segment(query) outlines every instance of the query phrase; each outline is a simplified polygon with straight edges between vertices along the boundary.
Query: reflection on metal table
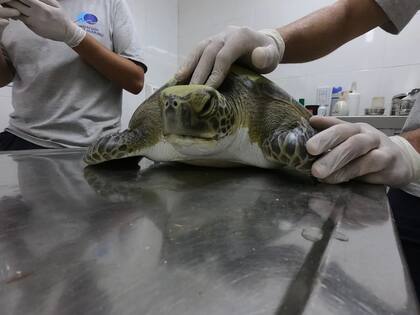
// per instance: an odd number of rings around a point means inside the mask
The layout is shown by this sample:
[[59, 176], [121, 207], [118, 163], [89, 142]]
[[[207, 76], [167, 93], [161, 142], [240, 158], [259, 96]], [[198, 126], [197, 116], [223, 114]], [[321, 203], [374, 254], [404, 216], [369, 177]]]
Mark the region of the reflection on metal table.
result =
[[84, 168], [81, 151], [62, 151], [29, 152], [0, 155], [0, 314], [280, 314], [418, 314], [417, 305], [396, 238], [385, 193], [384, 187], [352, 183], [341, 186], [329, 186], [275, 172], [252, 168], [218, 169], [156, 164], [143, 159], [140, 169], [124, 169]]

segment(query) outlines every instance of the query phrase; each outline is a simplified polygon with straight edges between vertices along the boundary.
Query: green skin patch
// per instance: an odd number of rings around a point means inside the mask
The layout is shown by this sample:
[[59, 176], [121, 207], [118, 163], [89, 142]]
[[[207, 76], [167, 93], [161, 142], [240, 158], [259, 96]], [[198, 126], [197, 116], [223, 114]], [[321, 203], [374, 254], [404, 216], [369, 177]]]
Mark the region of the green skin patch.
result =
[[[243, 164], [261, 166], [261, 159], [267, 160], [263, 167], [274, 168], [285, 167], [308, 173], [314, 158], [306, 153], [305, 142], [316, 133], [308, 122], [310, 114], [285, 92], [271, 81], [262, 76], [240, 67], [234, 66], [222, 85], [218, 90], [202, 85], [182, 85], [172, 80], [148, 99], [136, 110], [129, 124], [129, 129], [124, 132], [101, 138], [89, 148], [85, 158], [86, 164], [96, 164], [116, 159], [120, 159], [132, 156], [144, 156], [162, 161], [189, 161], [194, 160], [196, 152], [205, 152], [208, 165], [213, 166], [235, 154], [235, 161]], [[247, 154], [256, 150], [258, 151], [254, 162]], [[241, 162], [241, 154], [245, 155]], [[244, 129], [247, 134], [243, 135]]]

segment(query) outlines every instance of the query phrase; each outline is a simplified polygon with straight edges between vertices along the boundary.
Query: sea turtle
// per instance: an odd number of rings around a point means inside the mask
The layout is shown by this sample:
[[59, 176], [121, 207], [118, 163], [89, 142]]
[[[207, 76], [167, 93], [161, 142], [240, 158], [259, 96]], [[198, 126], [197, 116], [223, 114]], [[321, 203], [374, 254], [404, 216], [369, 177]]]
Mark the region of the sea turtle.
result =
[[185, 85], [173, 79], [165, 85], [143, 103], [134, 113], [127, 130], [100, 138], [88, 150], [84, 160], [90, 165], [136, 156], [143, 156], [158, 162], [174, 161], [203, 166], [224, 167], [247, 165], [270, 169], [289, 168], [305, 173], [309, 172], [313, 159], [305, 149], [305, 142], [316, 133], [309, 123], [310, 113], [278, 86], [265, 77], [235, 65], [219, 89], [201, 85]]

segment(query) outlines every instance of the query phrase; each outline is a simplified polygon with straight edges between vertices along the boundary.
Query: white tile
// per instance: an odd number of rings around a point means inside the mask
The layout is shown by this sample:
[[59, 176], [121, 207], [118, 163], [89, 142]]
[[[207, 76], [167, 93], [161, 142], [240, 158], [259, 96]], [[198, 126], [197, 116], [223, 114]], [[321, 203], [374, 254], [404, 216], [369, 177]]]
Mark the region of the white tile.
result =
[[290, 23], [325, 6], [334, 2], [333, 0], [314, 0], [310, 1], [302, 0], [289, 1], [285, 0], [263, 0], [254, 2], [255, 6], [256, 26], [257, 28], [278, 27]]
[[253, 9], [255, 5], [255, 1], [251, 0], [241, 0], [240, 2], [232, 0], [215, 0], [211, 1], [197, 0], [179, 0], [179, 14], [181, 18], [179, 23], [186, 23], [197, 27], [201, 27], [201, 24], [209, 24], [226, 25], [231, 20], [232, 20], [249, 15], [253, 15]]
[[392, 97], [397, 94], [402, 93], [406, 93], [410, 92], [413, 88], [420, 88], [420, 64], [418, 65], [413, 65], [397, 67], [385, 69], [383, 70], [384, 88], [385, 86], [384, 95], [386, 96], [387, 104], [387, 108], [390, 108], [391, 106]]
[[11, 98], [12, 94], [12, 90], [11, 86], [7, 86], [0, 88], [0, 97], [6, 97]]
[[384, 51], [385, 60], [384, 61], [384, 66], [388, 67], [393, 66], [407, 65], [412, 64], [416, 64], [420, 63], [420, 16], [418, 13], [410, 22], [402, 32], [398, 35], [386, 35], [386, 48]]
[[[178, 0], [157, 0], [153, 1], [141, 0], [128, 0], [128, 4], [132, 10], [132, 14], [137, 27], [143, 49], [143, 54], [149, 69], [145, 77], [145, 83], [160, 86], [170, 79], [177, 69], [178, 39]], [[133, 113], [139, 105], [144, 99], [144, 91], [139, 95], [135, 95], [125, 92], [123, 99], [122, 128], [126, 128]]]
[[309, 85], [310, 83], [306, 77], [302, 76], [303, 77], [283, 78], [276, 78], [271, 75], [266, 76], [277, 84], [289, 94], [297, 100], [300, 98], [304, 98], [307, 105], [311, 103], [310, 94], [311, 89]]
[[122, 130], [126, 129], [131, 118], [134, 112], [144, 100], [144, 95], [145, 95], [144, 91], [139, 95], [134, 95], [128, 92], [124, 91], [123, 98], [123, 109], [121, 121], [121, 126]]
[[226, 1], [219, 0], [215, 1], [180, 0], [179, 3], [179, 19], [178, 52], [181, 59], [187, 56], [190, 52], [199, 42], [224, 30], [228, 25], [233, 25], [253, 27], [254, 23], [254, 10], [255, 2], [250, 0], [243, 0], [239, 6], [237, 1], [230, 0]]
[[145, 39], [147, 46], [155, 46], [177, 55], [178, 47], [177, 48], [178, 35], [177, 31], [178, 25], [178, 10], [177, 1], [165, 0], [156, 0], [154, 1], [147, 1], [146, 12], [147, 12], [146, 21], [146, 37]]
[[390, 107], [386, 104], [390, 104], [390, 100], [386, 93], [387, 87], [383, 69], [377, 69], [371, 70], [358, 71], [351, 73], [352, 79], [357, 82], [358, 90], [361, 96], [361, 102], [359, 108], [359, 115], [364, 115], [364, 110], [372, 105], [372, 97], [377, 97], [384, 96], [385, 100], [386, 108]]

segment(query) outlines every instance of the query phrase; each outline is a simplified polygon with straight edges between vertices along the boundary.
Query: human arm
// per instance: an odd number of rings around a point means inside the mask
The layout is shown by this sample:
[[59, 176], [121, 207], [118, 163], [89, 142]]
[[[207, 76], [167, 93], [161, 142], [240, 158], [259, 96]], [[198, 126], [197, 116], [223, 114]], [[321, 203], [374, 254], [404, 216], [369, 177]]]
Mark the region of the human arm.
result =
[[[404, 133], [400, 136], [388, 137], [380, 131], [367, 124], [349, 124], [334, 118], [326, 117], [313, 117], [310, 124], [321, 132], [308, 141], [307, 148], [309, 153], [318, 157], [312, 168], [312, 174], [322, 181], [334, 184], [356, 179], [370, 183], [383, 184], [394, 187], [401, 187], [420, 178], [420, 129], [415, 130]], [[394, 18], [399, 24], [393, 25], [381, 7], [374, 1], [354, 0], [356, 1], [340, 1], [331, 6], [278, 30], [284, 36], [287, 47], [283, 62], [298, 62], [312, 60], [329, 53], [348, 41], [364, 33], [377, 26], [399, 30], [407, 23], [415, 10], [415, 6], [408, 8], [403, 21]], [[324, 15], [323, 23], [314, 23], [317, 19], [317, 15]], [[333, 19], [333, 26], [328, 25], [328, 15]], [[313, 38], [313, 33], [325, 35]]]
[[121, 56], [109, 50], [102, 45], [91, 36], [87, 34], [86, 36], [79, 45], [73, 48], [81, 57], [86, 62], [108, 79], [124, 89], [134, 94], [138, 94], [142, 91], [144, 83], [144, 72], [143, 68], [132, 61]]
[[311, 61], [325, 56], [351, 40], [371, 30], [388, 22], [388, 18], [380, 6], [374, 0], [339, 0], [333, 4], [319, 10], [292, 23], [277, 29], [283, 38], [286, 46], [285, 53], [281, 63], [293, 63]]
[[232, 64], [237, 61], [254, 70], [261, 73], [268, 73], [275, 69], [280, 62], [286, 63], [310, 61], [326, 55], [352, 39], [376, 27], [389, 21], [383, 10], [378, 6], [374, 0], [340, 0], [335, 3], [276, 30], [259, 32], [243, 27], [229, 27], [224, 31], [203, 41], [195, 48], [177, 74], [178, 79], [183, 80], [191, 78], [191, 83], [198, 84], [207, 84], [217, 88], [222, 82]]
[[[273, 36], [243, 28], [230, 29], [201, 44], [187, 60], [186, 64], [177, 75], [184, 79], [192, 75], [192, 83], [205, 83], [217, 87], [221, 84], [230, 67], [236, 60], [258, 71], [258, 63], [268, 67], [277, 66], [279, 61], [272, 49], [275, 43], [281, 43], [277, 56], [282, 55], [281, 62], [304, 62], [324, 56], [354, 38], [378, 26], [389, 25], [390, 21], [380, 6], [374, 0], [341, 0], [297, 21], [278, 29], [277, 33], [282, 37], [280, 41]], [[366, 124], [349, 124], [334, 118], [313, 117], [310, 124], [321, 132], [307, 142], [307, 151], [318, 158], [312, 169], [312, 175], [328, 183], [340, 183], [356, 178], [372, 183], [379, 183], [394, 186], [402, 186], [420, 177], [420, 168], [419, 155], [413, 145], [418, 139], [414, 141], [414, 132], [406, 136], [412, 144], [400, 137], [390, 138], [378, 130]], [[206, 82], [210, 68], [212, 73]], [[256, 49], [261, 52], [256, 56]]]
[[94, 68], [105, 77], [121, 87], [133, 93], [137, 94], [143, 89], [144, 76], [144, 72], [143, 68], [132, 61], [119, 55], [108, 49], [87, 33], [72, 21], [68, 17], [57, 1], [53, 0], [21, 0], [19, 1], [11, 0], [8, 5], [18, 10], [22, 15], [19, 19], [29, 27], [32, 31], [41, 36], [52, 40], [64, 42], [78, 53], [85, 62]]
[[420, 129], [405, 133], [400, 136], [388, 137], [380, 131], [367, 124], [361, 123], [350, 124], [333, 117], [313, 117], [310, 124], [321, 132], [308, 140], [306, 147], [309, 153], [318, 157], [312, 168], [312, 174], [324, 182], [333, 184], [346, 182], [352, 179], [358, 179], [369, 183], [382, 184], [394, 187], [401, 187], [420, 178]]
[[[0, 0], [0, 38], [4, 30], [9, 24], [9, 19], [18, 17], [20, 15], [19, 11], [12, 8], [8, 8], [3, 6], [10, 0]], [[0, 87], [3, 87], [10, 83], [13, 79], [13, 72], [5, 54], [0, 52]]]
[[414, 147], [416, 151], [420, 153], [420, 129], [404, 132], [400, 135], [403, 137]]
[[13, 78], [14, 75], [9, 63], [8, 62], [6, 59], [6, 58], [3, 53], [0, 52], [0, 87], [3, 87], [7, 85], [11, 82], [12, 82]]

